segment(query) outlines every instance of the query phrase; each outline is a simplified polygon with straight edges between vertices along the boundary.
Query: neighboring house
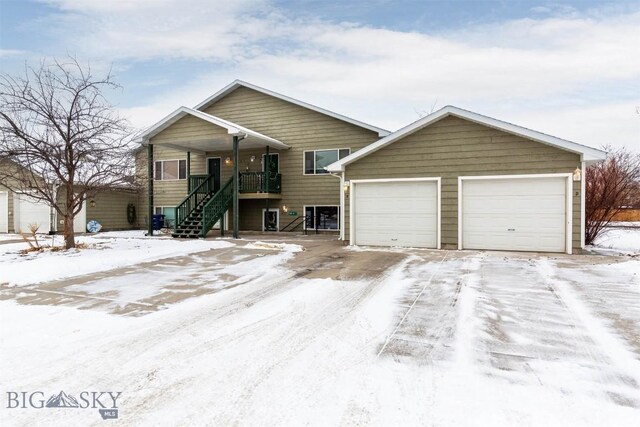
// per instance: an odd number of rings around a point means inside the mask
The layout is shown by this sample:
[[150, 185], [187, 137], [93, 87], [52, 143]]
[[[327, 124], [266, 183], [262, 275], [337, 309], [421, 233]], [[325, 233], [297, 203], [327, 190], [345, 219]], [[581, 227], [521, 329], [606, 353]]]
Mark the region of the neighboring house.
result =
[[203, 237], [213, 228], [253, 230], [283, 230], [300, 229], [339, 231], [342, 239], [352, 244], [436, 248], [500, 249], [570, 253], [584, 246], [584, 183], [580, 175], [588, 164], [604, 159], [607, 153], [457, 108], [448, 106], [393, 133], [241, 81], [234, 82], [192, 109], [183, 106], [147, 130], [138, 141], [147, 148], [138, 152], [139, 175], [146, 173], [147, 197], [139, 202], [148, 228], [152, 214], [165, 214], [175, 227], [174, 237]]
[[[138, 207], [139, 197], [139, 190], [134, 185], [130, 186], [114, 186], [102, 189], [93, 196], [84, 201], [82, 210], [78, 213], [74, 219], [74, 232], [87, 232], [87, 223], [91, 221], [97, 221], [101, 226], [101, 231], [125, 230], [130, 229], [140, 229], [140, 224]], [[64, 227], [64, 218], [56, 214], [57, 222], [57, 230], [62, 231]], [[130, 218], [129, 210], [131, 204], [134, 209], [134, 218]], [[58, 198], [61, 202], [65, 196], [65, 191], [60, 191]]]
[[584, 181], [581, 176], [585, 167], [606, 157], [605, 152], [451, 106], [447, 106], [330, 165], [327, 170], [341, 175], [343, 224], [342, 238], [355, 245], [409, 246], [430, 248], [515, 250], [571, 253], [584, 247]]
[[[0, 233], [28, 233], [31, 225], [37, 225], [39, 233], [47, 233], [63, 230], [63, 218], [58, 215], [55, 209], [45, 202], [30, 197], [28, 192], [16, 190], [20, 186], [9, 183], [9, 187], [0, 185]], [[111, 188], [100, 192], [94, 197], [84, 202], [83, 208], [76, 216], [74, 220], [74, 232], [86, 232], [86, 225], [88, 221], [93, 220], [100, 222], [104, 230], [115, 230], [137, 228], [139, 223], [128, 224], [127, 207], [130, 203], [137, 206], [139, 196], [137, 190], [126, 188]], [[15, 167], [5, 163], [0, 167]], [[58, 196], [61, 201], [64, 195], [61, 191]]]
[[[17, 181], [10, 178], [9, 182], [5, 182], [6, 185], [0, 185], [0, 233], [18, 232], [22, 229], [24, 232], [28, 232], [30, 223], [38, 226], [41, 233], [47, 233], [51, 230], [52, 222], [55, 221], [52, 210], [49, 205], [28, 197], [28, 192], [16, 190], [21, 187]], [[22, 170], [18, 165], [8, 160], [0, 161], [0, 166], [3, 176], [12, 177], [20, 175]]]
[[[194, 237], [205, 235], [214, 227], [233, 228], [233, 171], [237, 168], [238, 172], [237, 229], [246, 230], [280, 230], [289, 225], [288, 229], [339, 230], [341, 226], [339, 219], [340, 189], [338, 178], [327, 173], [325, 167], [337, 160], [376, 141], [390, 132], [273, 92], [245, 82], [235, 81], [194, 108], [181, 107], [142, 134], [139, 141], [148, 148], [138, 153], [138, 164], [147, 163], [139, 169], [138, 175], [152, 174], [153, 179], [147, 181], [147, 200], [141, 200], [147, 213], [144, 219], [149, 227], [149, 216], [162, 213], [175, 224], [177, 236]], [[237, 140], [237, 155], [233, 150], [233, 139]]]

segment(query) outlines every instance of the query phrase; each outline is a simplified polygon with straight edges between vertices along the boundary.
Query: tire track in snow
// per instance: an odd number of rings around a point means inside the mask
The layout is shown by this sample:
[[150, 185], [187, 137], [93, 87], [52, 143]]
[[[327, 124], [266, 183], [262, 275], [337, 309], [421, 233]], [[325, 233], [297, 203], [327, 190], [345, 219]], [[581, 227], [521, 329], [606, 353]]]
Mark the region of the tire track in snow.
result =
[[[448, 250], [443, 257], [439, 262], [435, 270], [424, 285], [416, 297], [403, 316], [389, 336], [388, 336], [380, 350], [377, 355], [378, 357], [384, 352], [393, 336], [396, 334], [424, 292], [427, 287], [431, 284], [433, 278], [439, 271], [441, 266], [444, 262], [449, 254]], [[420, 260], [419, 256], [411, 256], [405, 263], [405, 267], [409, 263], [416, 260]]]
[[250, 400], [260, 385], [267, 381], [274, 370], [289, 361], [312, 345], [324, 334], [345, 322], [347, 318], [353, 315], [354, 308], [369, 299], [378, 288], [386, 283], [389, 277], [406, 266], [408, 260], [401, 261], [400, 266], [389, 270], [374, 280], [369, 280], [364, 286], [359, 286], [356, 290], [330, 298], [328, 302], [322, 306], [310, 316], [300, 315], [295, 327], [289, 330], [282, 336], [276, 339], [280, 351], [277, 357], [272, 357], [251, 376], [252, 380], [245, 386], [243, 391], [235, 398], [233, 402], [218, 418], [221, 423], [237, 425], [250, 406]]
[[[616, 368], [626, 376], [633, 380], [634, 384], [624, 383], [633, 387], [637, 393], [640, 386], [640, 362], [635, 358], [634, 354], [597, 316], [593, 315], [587, 306], [582, 302], [569, 283], [556, 277], [556, 271], [548, 259], [544, 258], [537, 261], [537, 268], [540, 275], [544, 278], [545, 282], [573, 319], [575, 324], [581, 324], [588, 333], [589, 338], [597, 345], [597, 349], [610, 361], [614, 364]], [[599, 361], [605, 365], [609, 365], [608, 361], [603, 359], [593, 351], [593, 346], [583, 340], [584, 350], [588, 352], [594, 360]], [[617, 380], [622, 380], [618, 376]]]
[[[415, 361], [433, 363], [435, 352], [444, 346], [443, 341], [455, 335], [461, 292], [465, 286], [466, 276], [461, 277], [461, 272], [467, 272], [479, 268], [482, 255], [476, 252], [455, 258], [451, 257], [452, 252], [448, 252], [436, 265], [435, 269], [424, 269], [433, 263], [433, 260], [426, 263], [422, 257], [418, 260], [420, 264], [407, 269], [407, 279], [413, 279], [409, 294], [413, 293], [412, 288], [425, 282], [419, 289], [416, 296], [408, 295], [412, 298], [407, 302], [409, 306], [404, 313], [393, 332], [386, 342], [386, 348], [382, 349], [378, 355], [391, 354], [397, 359], [405, 356]], [[422, 273], [427, 273], [426, 277], [422, 278]]]

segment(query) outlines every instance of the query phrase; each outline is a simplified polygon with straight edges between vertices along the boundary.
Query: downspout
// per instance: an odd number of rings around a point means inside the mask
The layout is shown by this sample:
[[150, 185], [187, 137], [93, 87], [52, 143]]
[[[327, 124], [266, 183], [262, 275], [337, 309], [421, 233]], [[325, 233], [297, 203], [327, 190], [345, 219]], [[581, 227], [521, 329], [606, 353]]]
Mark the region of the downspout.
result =
[[580, 187], [581, 207], [581, 226], [580, 231], [581, 235], [580, 237], [581, 249], [584, 249], [585, 245], [586, 219], [585, 215], [586, 211], [586, 163], [584, 160], [584, 155], [581, 155], [581, 168], [582, 170]]
[[333, 173], [329, 172], [330, 175], [340, 179], [340, 189], [339, 187], [340, 195], [340, 211], [339, 215], [340, 221], [340, 240], [345, 241], [345, 225], [344, 220], [345, 216], [344, 207], [345, 203], [344, 180], [344, 173], [343, 171], [338, 174]]
[[148, 231], [147, 235], [152, 237], [153, 233], [153, 219], [154, 207], [153, 209], [154, 198], [153, 191], [154, 193], [153, 182], [154, 178], [153, 173], [153, 166], [154, 162], [153, 155], [153, 144], [148, 143], [147, 149], [148, 155], [148, 222]]
[[191, 152], [187, 150], [186, 159], [186, 170], [187, 180], [188, 194], [191, 193], [192, 188], [191, 187], [191, 181], [190, 177], [191, 173]]
[[269, 208], [270, 203], [269, 202], [269, 176], [270, 174], [269, 170], [270, 164], [269, 145], [266, 145], [265, 150], [265, 158], [263, 166], [264, 172], [264, 179], [266, 196], [265, 203], [265, 214], [263, 220], [265, 223], [263, 232], [269, 231], [268, 230]]

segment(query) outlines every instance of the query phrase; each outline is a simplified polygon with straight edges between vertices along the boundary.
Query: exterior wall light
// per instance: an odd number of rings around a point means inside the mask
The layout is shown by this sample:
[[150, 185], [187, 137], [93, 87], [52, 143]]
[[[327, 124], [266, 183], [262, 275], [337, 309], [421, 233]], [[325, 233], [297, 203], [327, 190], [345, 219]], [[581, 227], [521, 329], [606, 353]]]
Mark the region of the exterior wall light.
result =
[[578, 166], [573, 172], [572, 177], [573, 177], [573, 181], [581, 181], [581, 170]]
[[95, 208], [96, 207], [96, 203], [95, 200], [91, 200], [89, 203], [89, 204], [91, 208]]
[[287, 213], [289, 209], [288, 208], [286, 205], [283, 205], [282, 208], [283, 212], [286, 213]]
[[253, 154], [250, 158], [250, 162], [254, 162], [256, 160], [256, 156], [254, 155]]
[[346, 194], [349, 190], [350, 186], [350, 181], [345, 181], [344, 184], [343, 190]]
[[230, 156], [229, 158], [228, 156], [225, 160], [225, 164], [227, 165], [231, 165], [232, 163]]

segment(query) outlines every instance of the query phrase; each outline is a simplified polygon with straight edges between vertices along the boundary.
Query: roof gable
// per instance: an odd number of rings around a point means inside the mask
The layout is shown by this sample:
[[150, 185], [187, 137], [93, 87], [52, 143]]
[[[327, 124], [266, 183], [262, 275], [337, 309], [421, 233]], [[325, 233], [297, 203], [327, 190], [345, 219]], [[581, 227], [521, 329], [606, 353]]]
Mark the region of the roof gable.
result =
[[234, 123], [206, 113], [183, 106], [182, 106], [146, 130], [143, 134], [138, 137], [137, 142], [146, 143], [149, 139], [159, 134], [184, 117], [190, 115], [225, 129], [229, 135], [245, 137], [251, 137], [262, 142], [264, 145], [268, 145], [274, 148], [281, 149], [285, 149], [289, 148], [287, 145], [275, 139]]
[[195, 106], [195, 110], [204, 110], [233, 91], [240, 87], [245, 87], [256, 91], [285, 101], [302, 107], [334, 118], [351, 124], [377, 133], [381, 138], [390, 134], [390, 132], [384, 129], [373, 126], [365, 123], [325, 109], [278, 93], [247, 82], [236, 80], [219, 91]]
[[531, 140], [552, 146], [581, 155], [584, 161], [591, 162], [606, 159], [606, 152], [529, 129], [453, 106], [447, 106], [414, 122], [403, 128], [328, 166], [327, 170], [331, 172], [343, 171], [345, 166], [422, 129], [446, 117], [453, 116], [519, 136]]

